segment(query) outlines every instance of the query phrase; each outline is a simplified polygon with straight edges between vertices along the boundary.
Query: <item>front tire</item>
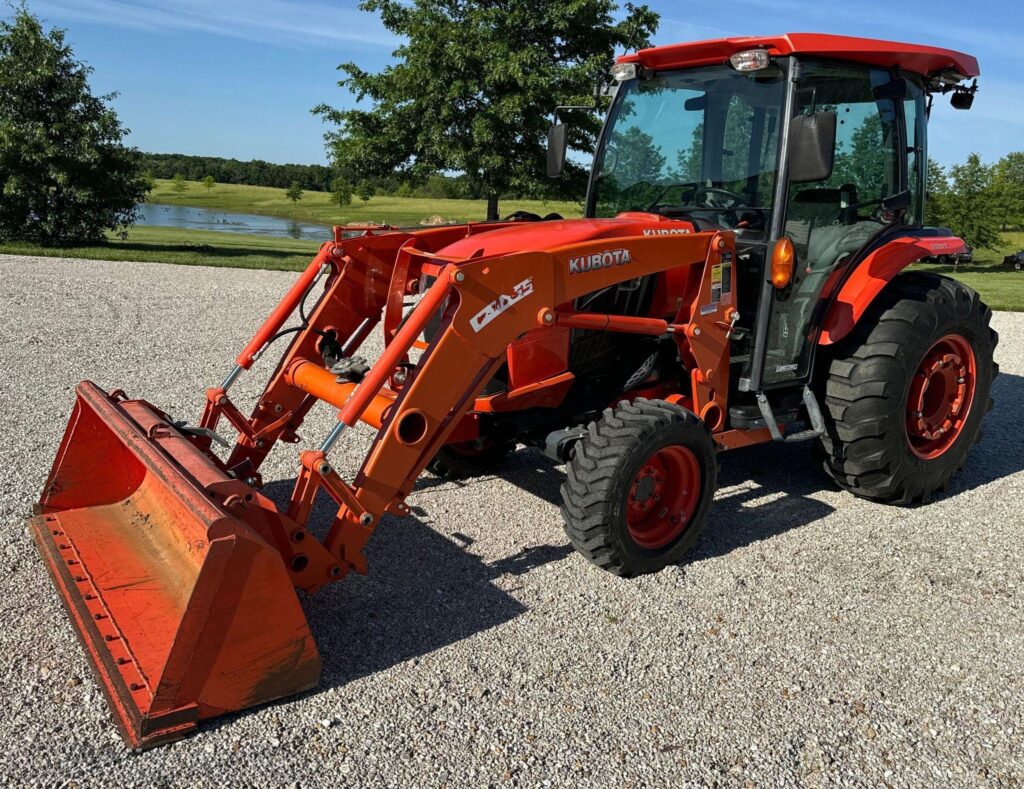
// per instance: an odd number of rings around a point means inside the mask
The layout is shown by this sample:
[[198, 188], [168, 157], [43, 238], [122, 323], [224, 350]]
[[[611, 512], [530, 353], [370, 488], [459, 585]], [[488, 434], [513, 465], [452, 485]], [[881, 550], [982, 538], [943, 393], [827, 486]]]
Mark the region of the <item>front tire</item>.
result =
[[576, 454], [567, 465], [567, 478], [562, 487], [562, 511], [566, 533], [576, 550], [593, 564], [617, 575], [628, 577], [655, 572], [680, 560], [696, 541], [705, 526], [716, 487], [716, 461], [714, 444], [706, 426], [692, 413], [676, 405], [639, 398], [605, 410], [601, 418], [588, 426], [587, 433], [576, 445]]
[[931, 273], [909, 272], [897, 276], [876, 299], [848, 337], [841, 342], [833, 355], [826, 384], [826, 433], [821, 440], [825, 471], [842, 487], [858, 496], [877, 501], [904, 504], [930, 500], [935, 491], [947, 489], [952, 475], [964, 465], [970, 447], [980, 439], [983, 416], [991, 409], [991, 386], [998, 369], [992, 358], [999, 336], [990, 327], [991, 311], [973, 290], [955, 280]]

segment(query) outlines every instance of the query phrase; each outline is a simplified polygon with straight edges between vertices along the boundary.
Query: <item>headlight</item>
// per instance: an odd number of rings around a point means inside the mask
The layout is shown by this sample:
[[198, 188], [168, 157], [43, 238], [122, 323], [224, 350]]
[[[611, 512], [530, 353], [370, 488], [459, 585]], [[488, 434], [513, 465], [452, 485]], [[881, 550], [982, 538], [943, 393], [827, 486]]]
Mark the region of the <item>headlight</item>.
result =
[[729, 59], [730, 63], [735, 70], [742, 72], [747, 72], [760, 70], [765, 68], [769, 65], [770, 61], [769, 53], [763, 49], [752, 49], [733, 54]]
[[613, 79], [618, 82], [622, 82], [637, 78], [637, 65], [634, 63], [617, 63], [612, 66], [610, 73]]

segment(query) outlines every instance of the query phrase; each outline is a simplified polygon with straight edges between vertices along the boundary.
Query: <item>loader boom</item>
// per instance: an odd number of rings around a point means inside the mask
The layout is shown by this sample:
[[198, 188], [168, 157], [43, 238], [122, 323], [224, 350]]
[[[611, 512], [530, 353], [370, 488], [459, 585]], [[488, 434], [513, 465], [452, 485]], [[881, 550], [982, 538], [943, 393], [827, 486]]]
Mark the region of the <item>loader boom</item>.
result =
[[[310, 553], [304, 534], [301, 553], [292, 551], [289, 562], [297, 586], [312, 590], [353, 570], [366, 571], [362, 549], [384, 513], [407, 514], [406, 499], [427, 463], [457, 430], [472, 435], [472, 421], [463, 422], [479, 393], [498, 367], [510, 343], [528, 331], [558, 325], [585, 325], [596, 318], [604, 329], [673, 336], [683, 357], [693, 360], [692, 407], [719, 425], [726, 406], [727, 381], [727, 364], [732, 308], [711, 298], [713, 269], [735, 253], [732, 233], [689, 233], [615, 238], [611, 264], [578, 272], [575, 260], [609, 259], [609, 241], [592, 241], [544, 251], [461, 260], [440, 259], [419, 248], [431, 237], [409, 236], [400, 246], [387, 236], [350, 239], [325, 246], [298, 283], [312, 287], [320, 267], [330, 267], [325, 289], [302, 328], [297, 332], [250, 419], [241, 421], [224, 388], [210, 390], [201, 426], [214, 430], [222, 414], [231, 414], [240, 435], [226, 467], [252, 477], [276, 440], [292, 441], [311, 402], [321, 399], [339, 406], [339, 425], [317, 450], [304, 452], [287, 515], [302, 527], [320, 487], [339, 504], [338, 516], [323, 542], [326, 552]], [[694, 301], [681, 304], [672, 320], [618, 318], [577, 313], [565, 307], [586, 294], [675, 267], [686, 261], [702, 271]], [[385, 324], [386, 351], [358, 384], [338, 380], [323, 366], [323, 337], [345, 337], [344, 354], [350, 358], [381, 319]], [[328, 457], [344, 430], [362, 420], [379, 431], [357, 478], [351, 484], [338, 477]], [[399, 327], [383, 313], [398, 293], [404, 298], [431, 272], [437, 279]], [[239, 363], [251, 362], [288, 316], [278, 309], [239, 357]], [[440, 312], [442, 327], [412, 368], [404, 367], [419, 337]], [[292, 291], [284, 303], [297, 309], [306, 294]], [[407, 377], [398, 385], [394, 377], [408, 369]], [[387, 240], [388, 246], [374, 244], [376, 238]]]

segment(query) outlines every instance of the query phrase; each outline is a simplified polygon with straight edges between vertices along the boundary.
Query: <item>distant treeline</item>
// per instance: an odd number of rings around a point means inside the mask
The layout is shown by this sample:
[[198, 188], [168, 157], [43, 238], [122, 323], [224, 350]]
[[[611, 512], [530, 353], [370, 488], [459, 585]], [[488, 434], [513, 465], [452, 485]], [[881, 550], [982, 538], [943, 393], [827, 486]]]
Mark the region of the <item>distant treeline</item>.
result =
[[[179, 175], [189, 181], [201, 181], [210, 175], [216, 183], [258, 186], [287, 189], [297, 181], [305, 191], [335, 192], [338, 178], [356, 191], [369, 191], [374, 194], [426, 198], [475, 199], [485, 196], [465, 175], [434, 174], [416, 183], [407, 182], [396, 176], [363, 180], [357, 173], [342, 173], [331, 167], [319, 165], [276, 164], [259, 160], [249, 161], [211, 157], [168, 154], [141, 153], [141, 168], [150, 178], [171, 179]], [[502, 197], [532, 197], [527, 194], [507, 194]]]
[[169, 179], [181, 174], [186, 180], [199, 181], [211, 175], [217, 183], [261, 186], [287, 189], [296, 181], [306, 191], [331, 191], [331, 181], [336, 176], [330, 167], [319, 165], [277, 164], [259, 160], [245, 161], [213, 157], [166, 154], [141, 153], [141, 168], [154, 178]]

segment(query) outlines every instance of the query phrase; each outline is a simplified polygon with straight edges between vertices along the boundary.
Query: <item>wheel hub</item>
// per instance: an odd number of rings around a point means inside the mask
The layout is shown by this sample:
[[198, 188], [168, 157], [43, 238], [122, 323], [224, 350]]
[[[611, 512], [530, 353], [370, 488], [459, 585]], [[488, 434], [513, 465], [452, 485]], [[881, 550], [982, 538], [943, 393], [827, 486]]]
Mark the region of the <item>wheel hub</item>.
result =
[[626, 506], [626, 520], [630, 536], [640, 546], [649, 549], [661, 548], [675, 540], [687, 527], [700, 501], [702, 476], [699, 463], [694, 453], [685, 447], [676, 445], [662, 448], [647, 458], [637, 473], [629, 489]]
[[922, 459], [932, 459], [944, 453], [955, 442], [968, 416], [974, 393], [976, 370], [974, 353], [965, 337], [951, 334], [939, 339], [925, 355], [912, 379], [908, 396], [906, 422], [907, 434], [912, 450]]

